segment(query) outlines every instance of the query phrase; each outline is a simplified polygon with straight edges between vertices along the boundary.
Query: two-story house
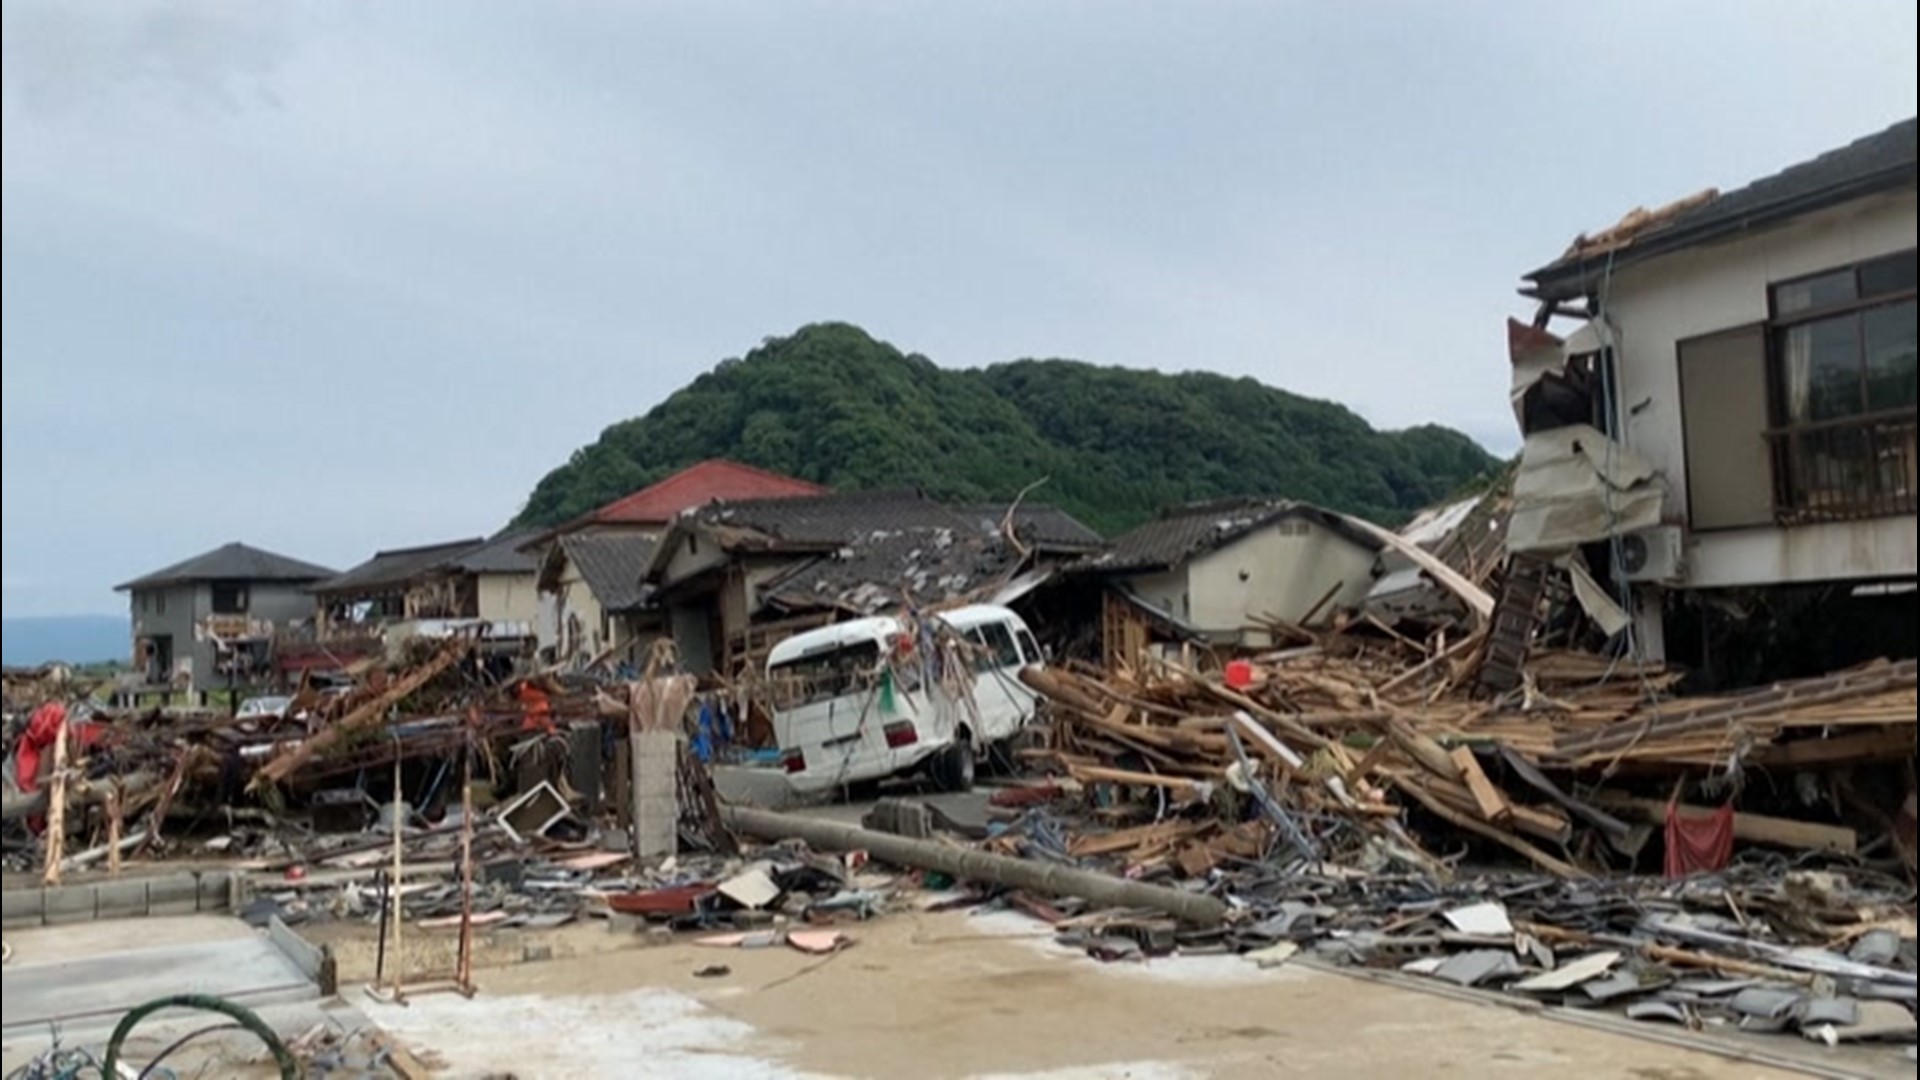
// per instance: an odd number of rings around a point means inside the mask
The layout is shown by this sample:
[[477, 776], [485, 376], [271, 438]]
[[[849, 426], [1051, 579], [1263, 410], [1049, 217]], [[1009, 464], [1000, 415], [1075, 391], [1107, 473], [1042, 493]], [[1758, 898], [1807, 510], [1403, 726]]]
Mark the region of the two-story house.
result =
[[[1654, 656], [1677, 654], [1707, 666], [1737, 664], [1743, 626], [1762, 616], [1789, 628], [1815, 613], [1835, 624], [1801, 646], [1809, 665], [1913, 649], [1912, 589], [1916, 570], [1916, 123], [1912, 119], [1731, 191], [1707, 191], [1654, 211], [1635, 211], [1611, 230], [1581, 238], [1561, 257], [1527, 275], [1522, 293], [1541, 302], [1533, 326], [1512, 328], [1517, 408], [1527, 435], [1510, 541], [1519, 547], [1585, 546], [1631, 607], [1642, 649]], [[1579, 323], [1562, 339], [1548, 331], [1555, 317]]]
[[133, 631], [133, 666], [147, 684], [201, 691], [225, 687], [230, 680], [244, 684], [265, 670], [273, 636], [314, 615], [310, 585], [335, 573], [327, 568], [234, 542], [116, 586], [116, 591], [128, 593]]

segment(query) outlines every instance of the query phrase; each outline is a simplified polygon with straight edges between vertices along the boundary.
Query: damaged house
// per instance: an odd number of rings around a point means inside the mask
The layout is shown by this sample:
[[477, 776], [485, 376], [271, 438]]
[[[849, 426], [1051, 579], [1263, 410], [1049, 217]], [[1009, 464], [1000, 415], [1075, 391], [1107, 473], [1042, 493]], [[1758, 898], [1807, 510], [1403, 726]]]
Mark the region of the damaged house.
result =
[[1323, 626], [1365, 601], [1382, 571], [1382, 541], [1342, 516], [1304, 503], [1258, 498], [1227, 500], [1177, 507], [1114, 540], [1110, 548], [1085, 560], [1075, 572], [1105, 582], [1102, 652], [1110, 659], [1131, 663], [1151, 637], [1168, 637], [1213, 645], [1265, 647], [1274, 643], [1276, 626]]
[[314, 615], [309, 586], [335, 573], [318, 565], [234, 542], [116, 586], [116, 591], [128, 593], [133, 627], [132, 667], [146, 685], [200, 691], [252, 681], [256, 673], [266, 670], [275, 638]]
[[[1653, 211], [1639, 210], [1528, 275], [1522, 293], [1540, 302], [1533, 323], [1510, 326], [1515, 408], [1526, 438], [1507, 545], [1524, 562], [1583, 561], [1584, 606], [1633, 631], [1631, 644], [1646, 658], [1683, 660], [1709, 682], [1727, 685], [1825, 671], [1878, 655], [1914, 656], [1916, 337], [1916, 124], [1912, 119], [1729, 192], [1708, 190]], [[1577, 324], [1563, 337], [1550, 329], [1555, 318]]]
[[944, 505], [913, 489], [718, 503], [682, 515], [656, 547], [647, 580], [689, 671], [750, 671], [776, 642], [795, 632], [851, 616], [873, 614], [896, 606], [904, 599], [928, 604], [969, 597], [1007, 602], [1046, 573], [1100, 547], [1100, 536], [1062, 511], [1038, 505]]
[[520, 550], [526, 535], [509, 532], [491, 539], [475, 538], [438, 544], [380, 551], [364, 563], [314, 584], [311, 590], [318, 609], [320, 635], [323, 640], [384, 639], [390, 647], [415, 637], [441, 637], [469, 627], [498, 642], [530, 641], [538, 608], [534, 559]]
[[710, 459], [690, 466], [569, 522], [523, 539], [520, 549], [537, 563], [540, 600], [537, 629], [541, 651], [559, 661], [584, 663], [607, 653], [628, 660], [655, 635], [659, 619], [645, 604], [641, 580], [658, 539], [683, 512], [719, 501], [766, 500], [827, 494], [827, 489], [807, 481], [723, 459]]
[[539, 564], [538, 585], [545, 614], [555, 628], [550, 639], [543, 634], [542, 645], [558, 661], [585, 664], [607, 654], [629, 663], [643, 662], [645, 648], [661, 633], [659, 613], [648, 604], [649, 591], [642, 581], [649, 567], [657, 541], [653, 533], [628, 530], [568, 532], [553, 539], [545, 548]]

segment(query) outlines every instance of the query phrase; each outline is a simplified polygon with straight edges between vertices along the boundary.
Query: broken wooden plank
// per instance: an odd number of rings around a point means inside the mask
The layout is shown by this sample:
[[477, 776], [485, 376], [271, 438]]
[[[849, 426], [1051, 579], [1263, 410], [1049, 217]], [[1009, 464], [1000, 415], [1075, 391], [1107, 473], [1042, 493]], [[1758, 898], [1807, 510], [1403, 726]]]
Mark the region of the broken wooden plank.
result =
[[391, 684], [386, 690], [313, 736], [281, 753], [256, 772], [248, 787], [255, 791], [284, 780], [302, 765], [358, 731], [376, 726], [384, 720], [389, 710], [454, 665], [470, 649], [466, 642], [456, 642]]
[[1514, 808], [1507, 798], [1485, 773], [1472, 750], [1466, 746], [1454, 748], [1449, 755], [1459, 770], [1483, 818], [1496, 824], [1506, 824], [1514, 817]]
[[[1849, 828], [1748, 813], [1735, 813], [1733, 826], [1735, 839], [1755, 843], [1800, 850], [1813, 850], [1852, 854], [1858, 849], [1858, 834]], [[1668, 805], [1660, 800], [1600, 791], [1592, 795], [1592, 801], [1599, 805], [1627, 812], [1650, 824], [1665, 824]], [[1675, 804], [1681, 816], [1705, 816], [1714, 812], [1708, 808], [1686, 804]]]

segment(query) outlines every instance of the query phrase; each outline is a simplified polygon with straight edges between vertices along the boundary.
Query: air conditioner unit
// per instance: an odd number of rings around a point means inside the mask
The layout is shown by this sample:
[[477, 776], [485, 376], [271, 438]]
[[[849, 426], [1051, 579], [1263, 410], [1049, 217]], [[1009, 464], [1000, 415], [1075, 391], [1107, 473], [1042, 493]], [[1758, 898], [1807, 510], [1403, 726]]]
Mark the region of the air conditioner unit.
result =
[[1623, 577], [1628, 581], [1655, 583], [1680, 581], [1685, 575], [1685, 535], [1681, 526], [1663, 525], [1621, 536], [1619, 540], [1618, 558]]

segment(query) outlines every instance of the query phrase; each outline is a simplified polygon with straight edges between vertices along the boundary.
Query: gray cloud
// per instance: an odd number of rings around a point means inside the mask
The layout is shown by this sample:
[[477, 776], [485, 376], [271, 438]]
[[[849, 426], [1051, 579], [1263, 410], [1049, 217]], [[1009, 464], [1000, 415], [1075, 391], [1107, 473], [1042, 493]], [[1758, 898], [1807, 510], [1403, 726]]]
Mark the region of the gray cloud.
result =
[[1346, 402], [1380, 425], [1449, 422], [1503, 450], [1512, 445], [1501, 330], [1519, 274], [1631, 206], [1747, 179], [1915, 112], [1915, 9], [1892, 2], [1630, 2], [1547, 11], [1530, 4], [1117, 3], [601, 5], [65, 3], [4, 1], [3, 553], [8, 614], [112, 609], [111, 582], [235, 537], [338, 565], [378, 547], [474, 533], [504, 521], [540, 474], [609, 423], [642, 411], [715, 361], [807, 321], [843, 317], [949, 365], [1057, 355], [1138, 366], [1215, 369]]

